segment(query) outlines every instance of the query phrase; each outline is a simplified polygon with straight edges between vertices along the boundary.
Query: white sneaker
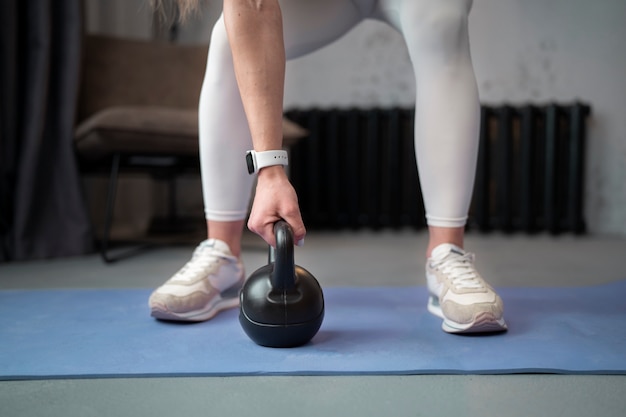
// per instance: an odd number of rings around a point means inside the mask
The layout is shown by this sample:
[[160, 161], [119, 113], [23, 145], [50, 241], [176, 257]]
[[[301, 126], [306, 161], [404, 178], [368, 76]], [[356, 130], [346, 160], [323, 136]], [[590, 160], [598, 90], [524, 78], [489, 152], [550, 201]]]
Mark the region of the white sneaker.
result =
[[227, 244], [219, 240], [211, 239], [202, 242], [195, 250], [191, 259], [163, 285], [155, 290], [150, 297], [149, 304], [152, 316], [159, 319], [183, 321], [204, 321], [214, 317], [219, 311], [239, 306], [239, 292], [245, 280], [245, 274], [241, 260], [233, 256]]
[[462, 249], [452, 244], [443, 244], [436, 247], [427, 261], [426, 268], [427, 285], [430, 295], [428, 307], [429, 312], [443, 319], [442, 329], [450, 333], [490, 332], [505, 331], [507, 326], [503, 318], [503, 302], [490, 285], [485, 282], [475, 269], [474, 264], [474, 254], [466, 252]]

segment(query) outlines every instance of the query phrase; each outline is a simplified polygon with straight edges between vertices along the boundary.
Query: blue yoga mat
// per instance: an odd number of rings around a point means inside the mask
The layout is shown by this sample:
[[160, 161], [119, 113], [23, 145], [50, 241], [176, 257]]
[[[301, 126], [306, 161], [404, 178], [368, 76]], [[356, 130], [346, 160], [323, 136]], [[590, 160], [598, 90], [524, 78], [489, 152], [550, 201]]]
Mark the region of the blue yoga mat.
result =
[[506, 315], [510, 330], [506, 333], [489, 336], [464, 336], [445, 334], [440, 327], [440, 320], [426, 312], [426, 291], [425, 287], [325, 288], [326, 315], [322, 328], [312, 341], [303, 347], [291, 349], [261, 348], [248, 339], [239, 326], [237, 310], [230, 310], [207, 322], [195, 324], [177, 324], [157, 321], [149, 317], [147, 305], [150, 290], [80, 290], [0, 291], [0, 380], [114, 377], [270, 375], [441, 374], [575, 373], [596, 374], [626, 374], [626, 281], [601, 286], [570, 288], [503, 288], [499, 290], [505, 302]]

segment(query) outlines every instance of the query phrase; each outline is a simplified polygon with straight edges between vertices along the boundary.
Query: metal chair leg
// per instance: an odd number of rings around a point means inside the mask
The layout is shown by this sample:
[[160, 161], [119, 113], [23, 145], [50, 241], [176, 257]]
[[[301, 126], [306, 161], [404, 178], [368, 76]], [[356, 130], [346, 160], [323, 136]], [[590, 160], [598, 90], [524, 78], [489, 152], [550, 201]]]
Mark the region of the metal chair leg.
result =
[[117, 183], [119, 172], [120, 161], [121, 157], [119, 153], [113, 156], [109, 181], [108, 188], [105, 217], [103, 235], [100, 249], [101, 257], [107, 264], [118, 260], [108, 256], [108, 247], [110, 235], [110, 231], [112, 224], [114, 212], [117, 187]]

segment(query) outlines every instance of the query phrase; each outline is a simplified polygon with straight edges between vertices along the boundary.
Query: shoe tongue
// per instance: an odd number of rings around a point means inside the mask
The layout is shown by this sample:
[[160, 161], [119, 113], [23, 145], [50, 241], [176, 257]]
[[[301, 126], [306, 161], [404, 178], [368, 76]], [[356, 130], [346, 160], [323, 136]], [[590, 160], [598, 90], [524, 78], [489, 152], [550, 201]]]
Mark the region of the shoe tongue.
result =
[[224, 242], [218, 239], [208, 239], [204, 241], [199, 245], [204, 249], [211, 249], [214, 251], [221, 253], [225, 255], [232, 256], [232, 253], [228, 245]]
[[457, 246], [453, 244], [449, 244], [441, 244], [434, 248], [431, 254], [431, 258], [435, 260], [441, 260], [451, 253], [453, 253], [461, 256], [465, 254], [464, 250]]

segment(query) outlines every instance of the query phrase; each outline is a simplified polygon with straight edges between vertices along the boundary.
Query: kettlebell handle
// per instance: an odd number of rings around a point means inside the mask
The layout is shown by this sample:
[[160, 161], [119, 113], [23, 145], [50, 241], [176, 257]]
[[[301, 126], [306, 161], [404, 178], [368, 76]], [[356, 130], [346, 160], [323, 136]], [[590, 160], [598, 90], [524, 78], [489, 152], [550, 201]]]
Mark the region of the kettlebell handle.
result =
[[290, 290], [295, 288], [295, 271], [294, 248], [294, 241], [293, 232], [288, 223], [283, 220], [278, 220], [274, 226], [274, 231], [276, 242], [276, 249], [270, 246], [269, 257], [269, 262], [274, 264], [274, 268], [270, 275], [270, 282], [274, 290]]

